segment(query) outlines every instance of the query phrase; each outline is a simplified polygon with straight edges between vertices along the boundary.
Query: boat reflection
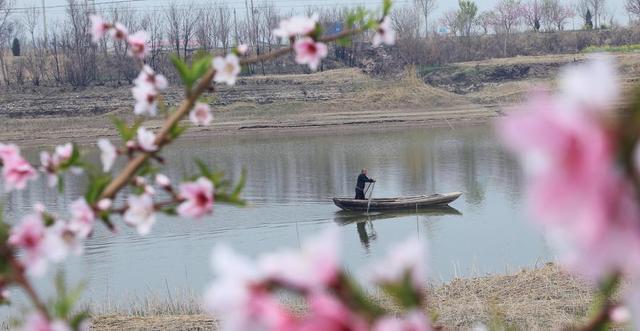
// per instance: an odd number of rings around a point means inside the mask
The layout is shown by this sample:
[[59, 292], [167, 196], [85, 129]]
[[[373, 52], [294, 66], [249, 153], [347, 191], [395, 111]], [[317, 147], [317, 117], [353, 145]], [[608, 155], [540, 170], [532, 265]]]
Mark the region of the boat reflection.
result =
[[352, 211], [339, 211], [335, 213], [334, 221], [341, 226], [346, 226], [355, 223], [360, 242], [367, 252], [369, 251], [370, 243], [376, 240], [378, 235], [374, 227], [373, 221], [378, 220], [386, 220], [398, 218], [413, 217], [434, 217], [450, 215], [461, 216], [461, 212], [454, 208], [449, 206], [439, 206], [426, 209], [421, 209], [408, 211], [373, 212], [369, 213]]

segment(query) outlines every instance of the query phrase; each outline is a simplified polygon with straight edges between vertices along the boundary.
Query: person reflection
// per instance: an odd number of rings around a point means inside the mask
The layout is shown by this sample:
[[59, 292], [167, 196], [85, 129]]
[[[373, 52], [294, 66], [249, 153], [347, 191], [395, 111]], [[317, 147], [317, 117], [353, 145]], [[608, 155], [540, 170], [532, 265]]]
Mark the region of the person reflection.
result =
[[[370, 245], [370, 241], [377, 239], [377, 233], [376, 233], [372, 223], [366, 221], [364, 222], [357, 222], [356, 225], [359, 238], [362, 245], [367, 253], [369, 253]], [[371, 224], [370, 225], [370, 231], [367, 230], [367, 223]]]

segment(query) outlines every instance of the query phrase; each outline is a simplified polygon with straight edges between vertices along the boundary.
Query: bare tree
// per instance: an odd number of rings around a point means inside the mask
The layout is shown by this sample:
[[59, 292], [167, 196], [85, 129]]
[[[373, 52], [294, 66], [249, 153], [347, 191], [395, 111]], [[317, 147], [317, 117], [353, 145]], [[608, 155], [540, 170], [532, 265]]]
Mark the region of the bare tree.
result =
[[157, 66], [158, 57], [163, 50], [163, 40], [164, 32], [163, 27], [166, 23], [161, 15], [157, 15], [152, 13], [147, 13], [141, 21], [141, 28], [147, 32], [149, 37], [150, 49], [149, 62], [153, 67]]
[[495, 25], [496, 20], [492, 11], [484, 11], [479, 14], [477, 18], [477, 23], [476, 23], [482, 30], [482, 34], [485, 35], [489, 34], [489, 31], [491, 27]]
[[417, 41], [420, 31], [420, 27], [421, 21], [420, 14], [416, 12], [413, 8], [404, 6], [406, 7], [402, 7], [394, 9], [391, 14], [391, 22], [394, 29], [398, 35], [398, 40], [410, 40]]
[[35, 49], [36, 43], [35, 32], [38, 26], [40, 21], [40, 16], [39, 18], [40, 12], [37, 7], [31, 7], [33, 8], [28, 8], [25, 12], [23, 19], [23, 24], [29, 33], [31, 39], [32, 45]]
[[218, 8], [217, 19], [217, 28], [216, 33], [221, 43], [222, 49], [224, 53], [228, 52], [230, 39], [232, 28], [232, 24], [231, 11], [228, 6], [224, 5], [220, 5]]
[[606, 9], [606, 0], [587, 0], [589, 7], [592, 11], [592, 12], [594, 19], [594, 28], [600, 28], [602, 17]]
[[215, 18], [216, 14], [215, 8], [211, 7], [207, 7], [200, 10], [200, 18], [197, 23], [195, 30], [195, 37], [197, 41], [200, 48], [206, 52], [209, 52], [217, 46], [216, 22]]
[[542, 0], [529, 0], [523, 4], [523, 18], [526, 25], [534, 31], [539, 31], [543, 20], [543, 6], [541, 3]]
[[564, 26], [569, 19], [575, 16], [575, 14], [572, 8], [561, 3], [560, 0], [544, 0], [543, 4], [543, 8], [545, 19], [545, 25], [549, 31], [550, 30], [556, 29], [560, 31], [564, 30]]
[[167, 21], [167, 35], [169, 42], [175, 50], [177, 56], [180, 56], [181, 42], [181, 33], [182, 11], [177, 3], [171, 3], [167, 9], [165, 14]]
[[424, 19], [425, 27], [425, 37], [428, 38], [430, 29], [429, 28], [429, 18], [433, 12], [437, 8], [437, 4], [436, 0], [415, 0], [416, 7], [420, 9]]
[[5, 59], [4, 60], [5, 47], [7, 47], [12, 33], [12, 25], [9, 19], [12, 13], [13, 4], [13, 0], [0, 0], [0, 68], [2, 72], [3, 79], [8, 86], [9, 82], [8, 72]]
[[636, 17], [636, 18], [640, 18], [640, 0], [626, 0], [625, 7], [629, 14]]
[[458, 18], [458, 12], [455, 10], [451, 10], [444, 13], [441, 19], [441, 24], [445, 27], [447, 28], [449, 33], [455, 36], [457, 36], [460, 31], [460, 26]]
[[67, 18], [61, 41], [64, 55], [64, 71], [66, 75], [67, 82], [75, 86], [86, 86], [90, 81], [96, 77], [96, 72], [95, 49], [91, 43], [89, 30], [90, 26], [88, 16], [90, 12], [86, 2], [77, 0], [67, 0]]
[[499, 32], [503, 33], [503, 48], [505, 58], [508, 54], [507, 48], [509, 39], [513, 31], [521, 23], [523, 9], [519, 0], [501, 0], [494, 9], [493, 13], [494, 13], [493, 17], [495, 20], [495, 25], [498, 29]]
[[181, 34], [183, 53], [184, 58], [186, 59], [188, 55], [188, 50], [191, 42], [195, 35], [195, 28], [198, 23], [200, 19], [202, 14], [200, 10], [196, 10], [194, 3], [190, 3], [187, 5], [182, 5], [182, 16], [181, 27]]

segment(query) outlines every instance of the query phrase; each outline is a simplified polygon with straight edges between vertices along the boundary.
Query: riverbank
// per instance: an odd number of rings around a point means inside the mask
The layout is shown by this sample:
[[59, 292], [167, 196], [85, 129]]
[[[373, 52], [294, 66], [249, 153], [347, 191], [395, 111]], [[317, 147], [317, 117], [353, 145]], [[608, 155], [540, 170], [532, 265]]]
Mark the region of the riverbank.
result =
[[[553, 264], [548, 264], [540, 268], [532, 270], [523, 270], [515, 274], [486, 276], [466, 279], [456, 279], [446, 284], [432, 287], [429, 292], [431, 308], [438, 316], [438, 324], [455, 329], [468, 329], [480, 323], [488, 324], [497, 319], [504, 321], [510, 326], [524, 330], [539, 330], [554, 329], [586, 316], [593, 291], [590, 286], [565, 273]], [[197, 298], [183, 298], [183, 303], [170, 302], [159, 300], [146, 301], [146, 306], [123, 312], [103, 312], [93, 319], [93, 330], [120, 330], [124, 329], [147, 330], [215, 330], [218, 326], [214, 319], [203, 314], [198, 306]]]
[[[186, 136], [258, 135], [326, 133], [396, 129], [411, 127], [454, 126], [486, 122], [499, 115], [491, 108], [469, 102], [466, 98], [426, 85], [408, 70], [403, 76], [386, 79], [372, 78], [355, 69], [342, 69], [307, 75], [287, 75], [244, 78], [233, 88], [221, 88], [215, 99], [208, 100], [214, 105], [214, 121], [211, 126], [190, 128]], [[7, 93], [0, 97], [0, 115], [6, 118], [0, 122], [0, 141], [41, 146], [72, 140], [81, 143], [91, 143], [100, 137], [113, 137], [117, 134], [111, 122], [113, 115], [133, 121], [131, 108], [133, 104], [128, 87], [93, 87], [82, 91], [52, 90], [39, 90]], [[178, 89], [169, 89], [166, 100], [169, 106], [176, 106], [180, 101], [182, 91]], [[151, 119], [145, 125], [151, 128], [158, 128], [163, 122], [159, 119]]]

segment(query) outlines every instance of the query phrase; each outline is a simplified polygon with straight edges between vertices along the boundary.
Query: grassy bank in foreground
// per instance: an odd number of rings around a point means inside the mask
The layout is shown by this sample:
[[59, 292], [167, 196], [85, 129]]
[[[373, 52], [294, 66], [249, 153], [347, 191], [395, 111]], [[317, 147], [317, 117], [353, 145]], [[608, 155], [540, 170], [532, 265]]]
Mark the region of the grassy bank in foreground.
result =
[[[443, 285], [431, 287], [430, 294], [431, 308], [438, 314], [438, 324], [457, 329], [469, 328], [479, 323], [489, 324], [493, 319], [500, 319], [517, 328], [530, 330], [543, 329], [554, 329], [586, 316], [591, 300], [592, 289], [586, 284], [564, 273], [556, 265], [548, 264], [541, 268], [530, 270], [523, 270], [515, 274], [487, 276], [465, 279], [457, 279]], [[217, 325], [214, 319], [203, 314], [195, 297], [182, 296], [182, 299], [164, 300], [148, 300], [136, 309], [124, 311], [104, 311], [93, 318], [93, 330], [215, 330]]]

